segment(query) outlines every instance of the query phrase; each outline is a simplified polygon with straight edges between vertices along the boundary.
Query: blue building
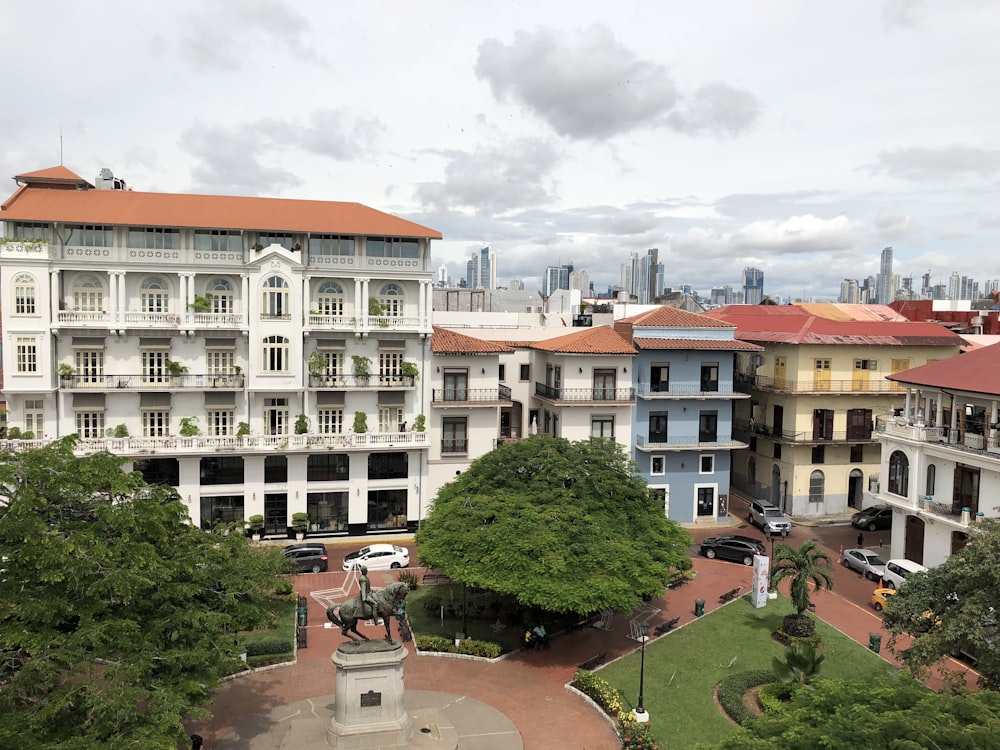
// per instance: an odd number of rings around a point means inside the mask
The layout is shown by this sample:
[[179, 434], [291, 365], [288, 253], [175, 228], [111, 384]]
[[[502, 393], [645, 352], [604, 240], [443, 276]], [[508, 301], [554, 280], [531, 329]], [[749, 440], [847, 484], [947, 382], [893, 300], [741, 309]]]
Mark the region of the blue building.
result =
[[663, 307], [615, 322], [615, 331], [632, 343], [637, 352], [632, 368], [636, 399], [632, 456], [652, 493], [662, 501], [666, 516], [681, 523], [711, 522], [727, 516], [732, 452], [748, 445], [732, 439], [733, 401], [750, 397], [733, 389], [736, 353], [762, 351], [757, 345], [735, 340], [735, 326], [711, 318], [671, 307]]

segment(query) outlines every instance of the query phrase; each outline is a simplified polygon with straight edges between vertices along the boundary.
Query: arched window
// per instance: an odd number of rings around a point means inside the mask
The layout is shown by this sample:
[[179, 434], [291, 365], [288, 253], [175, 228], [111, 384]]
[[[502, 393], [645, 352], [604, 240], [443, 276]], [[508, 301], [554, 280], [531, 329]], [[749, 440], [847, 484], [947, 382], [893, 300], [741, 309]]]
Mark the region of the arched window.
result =
[[263, 364], [262, 369], [266, 372], [283, 373], [288, 371], [289, 359], [289, 339], [282, 336], [269, 336], [264, 338], [263, 347]]
[[104, 312], [103, 287], [100, 281], [92, 275], [84, 275], [76, 279], [73, 286], [73, 306], [76, 311], [91, 312]]
[[233, 313], [235, 310], [234, 300], [235, 301], [234, 289], [231, 282], [223, 278], [214, 278], [209, 281], [206, 288], [207, 294], [211, 303], [211, 313], [224, 314]]
[[403, 313], [404, 295], [402, 288], [396, 284], [387, 284], [382, 290], [381, 295], [379, 300], [382, 306], [383, 315], [389, 317], [401, 317]]
[[908, 494], [908, 476], [909, 472], [908, 459], [906, 455], [900, 451], [894, 451], [891, 455], [889, 461], [889, 468], [888, 491], [894, 494], [906, 497]]
[[289, 294], [289, 287], [287, 282], [279, 276], [270, 276], [263, 282], [262, 315], [264, 319], [290, 319]]
[[815, 470], [810, 474], [809, 493], [809, 501], [817, 503], [823, 502], [825, 489], [825, 477], [823, 472], [819, 470]]
[[344, 297], [343, 289], [336, 283], [328, 281], [320, 286], [317, 293], [316, 308], [320, 314], [326, 316], [339, 317], [343, 317]]
[[14, 286], [15, 314], [22, 315], [32, 315], [36, 314], [36, 305], [37, 287], [35, 279], [29, 274], [18, 274], [14, 280]]
[[153, 276], [144, 280], [140, 292], [140, 301], [141, 311], [152, 313], [163, 313], [169, 311], [169, 289], [165, 281], [159, 277]]
[[936, 469], [935, 464], [928, 464], [926, 472], [926, 477], [925, 496], [933, 496], [935, 493]]

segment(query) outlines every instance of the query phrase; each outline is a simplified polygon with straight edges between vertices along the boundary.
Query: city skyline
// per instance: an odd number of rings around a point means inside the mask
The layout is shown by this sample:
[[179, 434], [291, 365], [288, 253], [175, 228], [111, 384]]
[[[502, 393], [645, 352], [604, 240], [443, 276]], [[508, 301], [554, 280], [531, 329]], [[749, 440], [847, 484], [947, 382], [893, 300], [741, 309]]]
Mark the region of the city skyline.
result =
[[[768, 296], [836, 298], [842, 278], [878, 276], [880, 249], [894, 247], [894, 273], [915, 279], [930, 271], [935, 286], [978, 268], [995, 277], [995, 248], [1000, 242], [1000, 143], [994, 125], [1000, 118], [1000, 72], [992, 44], [1000, 29], [1000, 5], [962, 0], [945, 5], [908, 0], [746, 4], [730, 0], [703, 6], [641, 2], [631, 5], [540, 3], [511, 10], [439, 0], [387, 12], [380, 4], [192, 2], [148, 6], [109, 0], [100, 7], [14, 3], [5, 13], [11, 59], [26, 61], [11, 80], [0, 155], [0, 176], [63, 164], [90, 180], [105, 166], [138, 191], [187, 192], [356, 201], [440, 230], [445, 238], [433, 245], [434, 263], [460, 279], [471, 254], [489, 242], [504, 280], [517, 276], [529, 289], [541, 288], [544, 266], [556, 263], [587, 269], [596, 289], [616, 285], [628, 255], [657, 247], [668, 287], [689, 285], [705, 294], [720, 284], [738, 285], [743, 267], [762, 270]], [[101, 40], [66, 64], [57, 56], [38, 56], [34, 30], [44, 28], [53, 48], [76, 49], [82, 39]]]

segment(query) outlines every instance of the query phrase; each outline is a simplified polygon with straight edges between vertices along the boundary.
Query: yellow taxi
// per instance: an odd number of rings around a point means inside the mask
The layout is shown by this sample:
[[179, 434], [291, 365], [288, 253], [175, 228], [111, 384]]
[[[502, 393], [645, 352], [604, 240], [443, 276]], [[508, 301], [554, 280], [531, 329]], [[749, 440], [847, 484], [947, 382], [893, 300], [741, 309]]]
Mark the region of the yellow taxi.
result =
[[871, 603], [874, 609], [878, 612], [882, 612], [886, 604], [886, 599], [896, 594], [896, 589], [892, 588], [876, 588], [872, 594]]

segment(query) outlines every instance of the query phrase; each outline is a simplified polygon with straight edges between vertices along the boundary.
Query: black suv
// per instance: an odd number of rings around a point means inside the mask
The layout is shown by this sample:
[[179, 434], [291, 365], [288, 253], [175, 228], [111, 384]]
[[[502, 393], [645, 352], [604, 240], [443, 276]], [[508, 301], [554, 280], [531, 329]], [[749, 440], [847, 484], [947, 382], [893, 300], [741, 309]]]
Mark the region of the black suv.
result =
[[300, 543], [283, 548], [283, 553], [292, 560], [299, 571], [310, 571], [314, 573], [324, 572], [328, 571], [328, 556], [325, 544], [319, 543]]
[[700, 553], [710, 559], [717, 558], [740, 562], [747, 566], [752, 566], [754, 555], [766, 555], [765, 547], [761, 541], [750, 537], [735, 535], [726, 535], [717, 537], [707, 538], [701, 544]]

